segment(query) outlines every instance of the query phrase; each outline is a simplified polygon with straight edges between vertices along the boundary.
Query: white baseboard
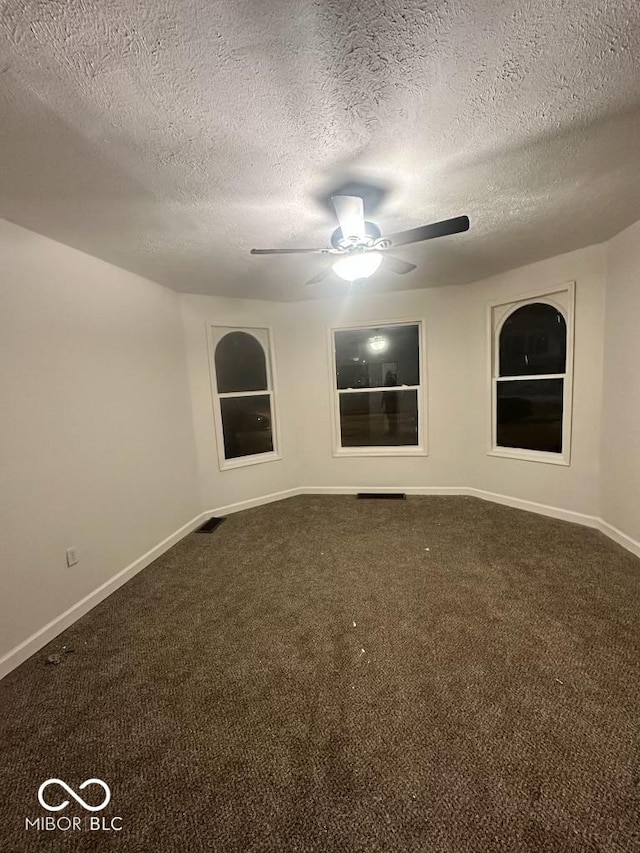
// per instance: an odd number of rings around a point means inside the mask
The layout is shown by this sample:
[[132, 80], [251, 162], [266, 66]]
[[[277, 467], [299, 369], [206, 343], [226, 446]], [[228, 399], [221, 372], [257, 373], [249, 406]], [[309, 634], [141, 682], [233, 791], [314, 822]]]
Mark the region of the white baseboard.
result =
[[601, 520], [597, 517], [582, 513], [548, 505], [474, 488], [465, 489], [464, 494], [492, 502], [558, 519], [583, 525], [589, 527], [599, 529]]
[[109, 579], [101, 585], [0, 658], [0, 679], [22, 663], [125, 583], [160, 556], [189, 533], [198, 527], [210, 514], [202, 512]]
[[599, 530], [614, 541], [633, 553], [640, 558], [640, 543], [602, 519], [598, 519], [599, 524], [597, 526]]
[[203, 517], [218, 516], [223, 516], [270, 503], [278, 501], [304, 493], [304, 490], [299, 488], [292, 488], [277, 492], [219, 507], [203, 513]]
[[468, 494], [469, 490], [462, 487], [408, 487], [396, 485], [394, 486], [385, 486], [329, 487], [325, 486], [315, 487], [301, 487], [296, 491], [300, 494], [318, 495], [327, 494], [356, 494], [361, 492], [368, 493], [389, 493], [398, 492], [415, 495], [464, 495]]
[[174, 545], [212, 515], [219, 516], [231, 514], [298, 495], [355, 494], [359, 492], [380, 493], [397, 491], [412, 495], [455, 495], [470, 496], [597, 529], [640, 558], [640, 543], [598, 517], [470, 487], [434, 487], [372, 486], [336, 487], [322, 486], [294, 488], [223, 506], [201, 513], [111, 578], [2, 657], [0, 661], [0, 679], [32, 655]]

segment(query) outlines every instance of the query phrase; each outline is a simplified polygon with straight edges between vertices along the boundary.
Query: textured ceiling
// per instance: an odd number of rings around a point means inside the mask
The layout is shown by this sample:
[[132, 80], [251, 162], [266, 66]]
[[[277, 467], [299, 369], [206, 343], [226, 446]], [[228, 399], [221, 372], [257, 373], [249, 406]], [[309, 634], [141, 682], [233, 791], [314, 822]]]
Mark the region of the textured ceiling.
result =
[[419, 264], [419, 270], [403, 278], [380, 273], [366, 284], [371, 290], [458, 284], [606, 239], [640, 217], [640, 2], [629, 0], [191, 0], [0, 0], [0, 216], [179, 290], [268, 299], [297, 299], [344, 292], [348, 285], [333, 280], [304, 289], [303, 283], [327, 261], [321, 257], [250, 257], [250, 246], [326, 245], [335, 223], [318, 199], [344, 181], [360, 179], [385, 189], [374, 218], [386, 232], [466, 213], [473, 223], [469, 233], [396, 250], [398, 254]]

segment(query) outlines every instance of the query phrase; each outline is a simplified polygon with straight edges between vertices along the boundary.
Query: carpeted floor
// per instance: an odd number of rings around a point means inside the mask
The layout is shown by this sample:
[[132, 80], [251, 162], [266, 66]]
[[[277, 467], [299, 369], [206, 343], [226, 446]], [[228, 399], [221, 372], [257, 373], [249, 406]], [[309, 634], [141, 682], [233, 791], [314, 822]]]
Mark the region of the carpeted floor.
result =
[[[404, 502], [363, 501], [342, 497], [299, 497], [233, 515], [213, 534], [193, 533], [0, 683], [0, 757], [2, 773], [0, 849], [3, 853], [40, 851], [126, 851], [130, 853], [256, 852], [441, 853], [640, 851], [639, 807], [640, 561], [595, 531], [466, 497], [413, 497]], [[103, 793], [94, 786], [80, 793], [79, 783], [96, 776], [111, 786], [112, 802], [95, 816], [107, 823], [121, 816], [122, 830], [86, 829], [87, 811], [74, 801], [53, 818], [80, 816], [81, 830], [26, 830], [24, 821], [48, 814], [36, 800], [40, 783], [57, 776], [89, 802], [101, 803]], [[65, 792], [51, 785], [45, 794], [50, 804], [61, 803]], [[52, 653], [62, 653], [59, 666], [44, 663]]]

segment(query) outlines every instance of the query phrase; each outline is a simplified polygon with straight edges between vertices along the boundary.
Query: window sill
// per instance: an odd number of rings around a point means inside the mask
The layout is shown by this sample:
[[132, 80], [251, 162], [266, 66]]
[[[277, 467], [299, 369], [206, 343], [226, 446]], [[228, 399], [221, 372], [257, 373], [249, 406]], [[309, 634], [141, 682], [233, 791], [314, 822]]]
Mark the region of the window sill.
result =
[[283, 456], [274, 452], [259, 454], [244, 457], [239, 457], [231, 460], [219, 461], [219, 469], [222, 471], [233, 470], [235, 469], [268, 462], [281, 460]]
[[537, 462], [567, 467], [571, 464], [567, 455], [538, 451], [529, 451], [525, 450], [494, 447], [486, 454], [490, 456], [525, 461]]
[[425, 448], [417, 446], [407, 446], [403, 447], [386, 446], [382, 447], [367, 447], [339, 448], [333, 451], [333, 457], [407, 457], [428, 456], [427, 452]]

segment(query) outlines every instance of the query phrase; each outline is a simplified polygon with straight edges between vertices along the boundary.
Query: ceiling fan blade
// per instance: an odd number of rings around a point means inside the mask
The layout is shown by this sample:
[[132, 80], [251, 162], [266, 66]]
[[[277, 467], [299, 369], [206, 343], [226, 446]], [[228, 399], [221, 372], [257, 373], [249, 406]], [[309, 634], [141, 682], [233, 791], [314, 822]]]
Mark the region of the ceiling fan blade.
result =
[[332, 268], [329, 266], [320, 271], [306, 282], [304, 286], [312, 285], [318, 283], [322, 281], [329, 276]]
[[382, 267], [398, 274], [406, 274], [418, 268], [416, 265], [408, 262], [394, 255], [385, 254], [382, 261]]
[[470, 225], [469, 220], [467, 216], [461, 216], [415, 228], [384, 237], [384, 240], [390, 242], [392, 246], [398, 246], [455, 234], [467, 231]]
[[297, 254], [318, 253], [325, 254], [330, 253], [330, 250], [326, 248], [296, 248], [274, 249], [260, 249], [252, 248], [249, 253], [256, 255], [283, 254]]
[[334, 206], [342, 234], [343, 238], [355, 237], [360, 238], [365, 236], [364, 206], [362, 198], [357, 196], [343, 196], [333, 196], [331, 199]]

